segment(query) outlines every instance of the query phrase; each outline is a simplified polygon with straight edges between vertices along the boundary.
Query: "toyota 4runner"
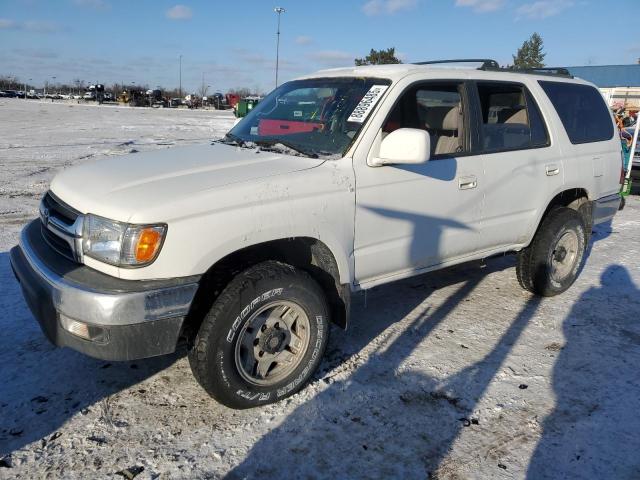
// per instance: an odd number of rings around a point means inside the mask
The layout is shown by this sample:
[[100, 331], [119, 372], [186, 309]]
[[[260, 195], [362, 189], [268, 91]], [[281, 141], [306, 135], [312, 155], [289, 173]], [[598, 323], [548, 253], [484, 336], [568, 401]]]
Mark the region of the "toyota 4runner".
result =
[[544, 297], [558, 294], [571, 287], [582, 265], [593, 224], [612, 219], [620, 205], [621, 149], [613, 118], [596, 87], [560, 72], [516, 72], [499, 69], [494, 62], [485, 62], [480, 69], [417, 64], [327, 70], [283, 84], [270, 94], [222, 139], [206, 145], [171, 149], [101, 160], [67, 169], [56, 176], [40, 205], [40, 218], [25, 226], [18, 245], [11, 250], [11, 263], [29, 306], [50, 341], [101, 359], [128, 360], [172, 353], [182, 340], [188, 345], [190, 365], [197, 381], [218, 401], [236, 409], [275, 402], [301, 389], [319, 365], [328, 340], [330, 321], [346, 328], [352, 292], [456, 264], [517, 251], [516, 275], [522, 288]]

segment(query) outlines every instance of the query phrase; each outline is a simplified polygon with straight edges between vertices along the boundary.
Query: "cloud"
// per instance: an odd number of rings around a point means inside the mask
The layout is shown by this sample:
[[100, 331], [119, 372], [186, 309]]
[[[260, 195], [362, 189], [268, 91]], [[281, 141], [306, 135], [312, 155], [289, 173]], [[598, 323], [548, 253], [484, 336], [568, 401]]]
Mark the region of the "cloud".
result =
[[175, 20], [187, 20], [192, 18], [192, 11], [190, 7], [183, 5], [179, 4], [174, 6], [167, 10], [165, 14], [168, 19]]
[[394, 14], [400, 11], [414, 8], [417, 4], [419, 0], [368, 0], [362, 7], [362, 11], [369, 16], [373, 16], [383, 14]]
[[480, 13], [484, 13], [489, 12], [496, 11], [502, 8], [505, 4], [507, 0], [456, 0], [455, 5], [458, 7], [468, 7], [472, 8], [475, 12]]
[[309, 36], [302, 35], [295, 38], [295, 43], [301, 45], [307, 45], [313, 43], [313, 38]]
[[17, 22], [12, 20], [0, 18], [0, 29], [11, 30], [19, 30], [37, 33], [56, 33], [64, 30], [61, 26], [56, 23], [47, 21], [41, 21], [31, 20], [23, 22]]
[[353, 65], [354, 60], [354, 56], [347, 52], [336, 50], [324, 50], [311, 53], [309, 56], [310, 59], [326, 67], [335, 67]]
[[519, 7], [516, 11], [517, 19], [525, 18], [528, 19], [543, 19], [557, 15], [570, 8], [575, 4], [573, 0], [541, 0], [526, 4]]
[[104, 0], [73, 0], [73, 4], [79, 7], [86, 8], [92, 8], [96, 10], [109, 10], [111, 7], [110, 3]]
[[8, 19], [0, 18], [0, 29], [15, 29], [17, 24], [13, 21]]

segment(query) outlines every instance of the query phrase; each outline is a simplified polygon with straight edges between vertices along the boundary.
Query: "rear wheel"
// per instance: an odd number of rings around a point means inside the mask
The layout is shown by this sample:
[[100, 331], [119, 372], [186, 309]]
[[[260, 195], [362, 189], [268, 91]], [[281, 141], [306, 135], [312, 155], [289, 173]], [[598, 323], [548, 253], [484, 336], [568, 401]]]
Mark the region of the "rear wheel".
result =
[[324, 294], [318, 284], [305, 272], [280, 262], [270, 261], [255, 266], [238, 275], [220, 295], [203, 321], [189, 355], [190, 365], [197, 380], [212, 397], [231, 408], [247, 408], [275, 402], [296, 392], [305, 385], [319, 364], [328, 340], [328, 310]]
[[583, 261], [587, 242], [589, 238], [582, 215], [572, 209], [563, 207], [551, 211], [543, 221], [530, 246], [519, 252], [516, 268], [519, 283], [525, 289], [542, 296], [554, 296], [567, 290], [575, 281]]

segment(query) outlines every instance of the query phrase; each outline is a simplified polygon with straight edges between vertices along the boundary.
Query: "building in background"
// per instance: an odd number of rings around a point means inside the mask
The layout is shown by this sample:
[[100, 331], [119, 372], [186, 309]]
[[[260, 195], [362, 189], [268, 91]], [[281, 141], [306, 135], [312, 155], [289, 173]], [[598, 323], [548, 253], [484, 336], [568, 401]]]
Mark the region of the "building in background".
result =
[[581, 66], [567, 68], [572, 75], [591, 82], [598, 86], [610, 107], [615, 108], [623, 107], [627, 113], [634, 113], [640, 111], [640, 64], [632, 64], [630, 65]]

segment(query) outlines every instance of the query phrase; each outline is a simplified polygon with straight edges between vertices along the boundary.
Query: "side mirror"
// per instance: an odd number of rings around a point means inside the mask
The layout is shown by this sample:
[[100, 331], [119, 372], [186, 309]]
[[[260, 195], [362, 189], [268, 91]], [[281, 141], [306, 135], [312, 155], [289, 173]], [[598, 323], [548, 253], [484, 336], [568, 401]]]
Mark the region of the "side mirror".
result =
[[425, 130], [409, 128], [401, 128], [387, 135], [381, 142], [379, 156], [371, 159], [370, 166], [379, 166], [395, 164], [421, 164], [425, 163], [430, 159], [431, 143], [429, 133]]

